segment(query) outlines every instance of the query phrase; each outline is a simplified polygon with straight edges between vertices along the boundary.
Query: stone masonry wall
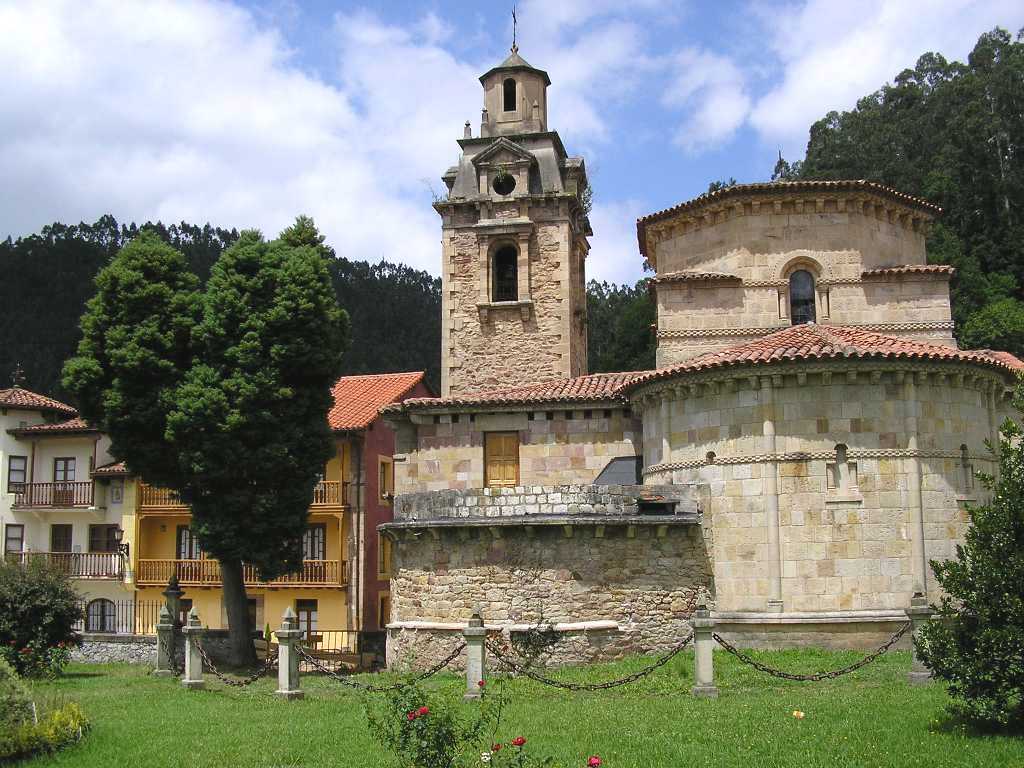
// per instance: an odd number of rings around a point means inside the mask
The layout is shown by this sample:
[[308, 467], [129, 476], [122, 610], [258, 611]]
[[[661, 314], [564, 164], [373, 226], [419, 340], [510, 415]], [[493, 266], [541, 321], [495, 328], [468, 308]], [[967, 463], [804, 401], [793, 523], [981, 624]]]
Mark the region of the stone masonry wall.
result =
[[77, 663], [93, 663], [98, 664], [115, 663], [146, 664], [156, 666], [157, 640], [156, 636], [130, 635], [114, 635], [90, 633], [83, 636], [83, 644], [72, 651], [71, 660]]

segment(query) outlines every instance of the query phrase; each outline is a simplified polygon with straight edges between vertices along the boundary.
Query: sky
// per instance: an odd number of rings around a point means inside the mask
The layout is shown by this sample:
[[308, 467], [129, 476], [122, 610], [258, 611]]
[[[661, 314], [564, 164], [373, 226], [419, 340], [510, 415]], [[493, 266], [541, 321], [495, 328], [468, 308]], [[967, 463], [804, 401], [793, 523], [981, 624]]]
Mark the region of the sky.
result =
[[[272, 238], [299, 214], [311, 214], [338, 254], [353, 259], [401, 262], [439, 274], [440, 222], [430, 203], [444, 188], [440, 175], [457, 161], [464, 121], [478, 134], [482, 93], [477, 77], [507, 56], [512, 37], [511, 2], [340, 2], [283, 0], [142, 2], [134, 0], [0, 1], [0, 237], [26, 235], [51, 222], [90, 222], [109, 212], [120, 221], [207, 222], [226, 228], [256, 228]], [[524, 0], [517, 4], [519, 54], [550, 74], [549, 128], [558, 131], [569, 153], [584, 156], [594, 191], [588, 277], [622, 283], [642, 277], [634, 220], [704, 192], [713, 180], [767, 181], [780, 151], [790, 161], [803, 158], [809, 125], [831, 110], [849, 109], [930, 50], [963, 61], [981, 34], [998, 25], [1015, 32], [1024, 26], [1024, 3], [1015, 0], [800, 0], [795, 2], [675, 0]]]

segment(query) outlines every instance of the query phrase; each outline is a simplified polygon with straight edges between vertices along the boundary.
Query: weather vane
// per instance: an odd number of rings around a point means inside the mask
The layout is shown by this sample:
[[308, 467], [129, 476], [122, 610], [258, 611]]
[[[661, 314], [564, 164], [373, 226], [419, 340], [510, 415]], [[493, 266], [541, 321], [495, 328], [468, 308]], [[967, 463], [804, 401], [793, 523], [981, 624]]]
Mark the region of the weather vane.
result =
[[514, 54], [518, 51], [517, 40], [517, 22], [516, 9], [514, 4], [513, 7], [512, 13], [513, 23], [513, 40], [511, 50]]

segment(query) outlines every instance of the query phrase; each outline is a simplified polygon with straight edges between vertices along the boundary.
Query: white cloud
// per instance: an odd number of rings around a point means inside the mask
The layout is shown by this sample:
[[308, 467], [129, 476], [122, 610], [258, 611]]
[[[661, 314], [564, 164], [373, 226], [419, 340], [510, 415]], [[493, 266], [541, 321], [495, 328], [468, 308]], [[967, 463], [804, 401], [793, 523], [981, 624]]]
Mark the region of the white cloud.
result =
[[586, 265], [587, 279], [631, 284], [641, 277], [643, 259], [639, 253], [636, 231], [636, 218], [650, 212], [646, 205], [636, 198], [616, 201], [595, 202], [590, 218], [595, 234], [591, 239], [591, 248]]
[[672, 77], [662, 96], [664, 106], [688, 108], [689, 115], [676, 135], [676, 142], [690, 151], [717, 145], [729, 139], [748, 117], [751, 101], [747, 93], [744, 73], [728, 58], [703, 49], [686, 48], [671, 58]]

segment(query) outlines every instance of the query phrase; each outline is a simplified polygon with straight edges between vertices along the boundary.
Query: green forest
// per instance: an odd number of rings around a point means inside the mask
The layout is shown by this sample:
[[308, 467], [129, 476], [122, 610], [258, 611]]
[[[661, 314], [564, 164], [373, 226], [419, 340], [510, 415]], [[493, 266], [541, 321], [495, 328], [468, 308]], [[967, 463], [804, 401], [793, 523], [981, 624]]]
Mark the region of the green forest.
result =
[[[830, 112], [811, 126], [805, 159], [791, 164], [780, 156], [770, 177], [778, 180], [855, 178], [878, 181], [940, 205], [945, 212], [928, 236], [929, 261], [954, 266], [953, 309], [957, 338], [962, 347], [1005, 349], [1024, 356], [1024, 80], [1024, 31], [1015, 37], [998, 28], [980, 38], [964, 64], [928, 52], [848, 112]], [[190, 224], [120, 224], [109, 214], [93, 224], [66, 225], [55, 223], [30, 236], [0, 242], [0, 261], [5, 277], [0, 286], [5, 311], [0, 318], [0, 377], [21, 365], [26, 386], [61, 398], [60, 369], [77, 344], [79, 319], [99, 268], [142, 228], [150, 228], [185, 255], [192, 269], [204, 280], [221, 252], [238, 238], [237, 230]], [[424, 369], [436, 391], [440, 380], [440, 279], [399, 263], [354, 261], [330, 251], [331, 274], [338, 300], [351, 317], [352, 343], [344, 361], [346, 374]], [[653, 368], [655, 311], [644, 279], [634, 286], [589, 282], [587, 297], [590, 369], [594, 372]], [[713, 181], [709, 191], [736, 183]]]

